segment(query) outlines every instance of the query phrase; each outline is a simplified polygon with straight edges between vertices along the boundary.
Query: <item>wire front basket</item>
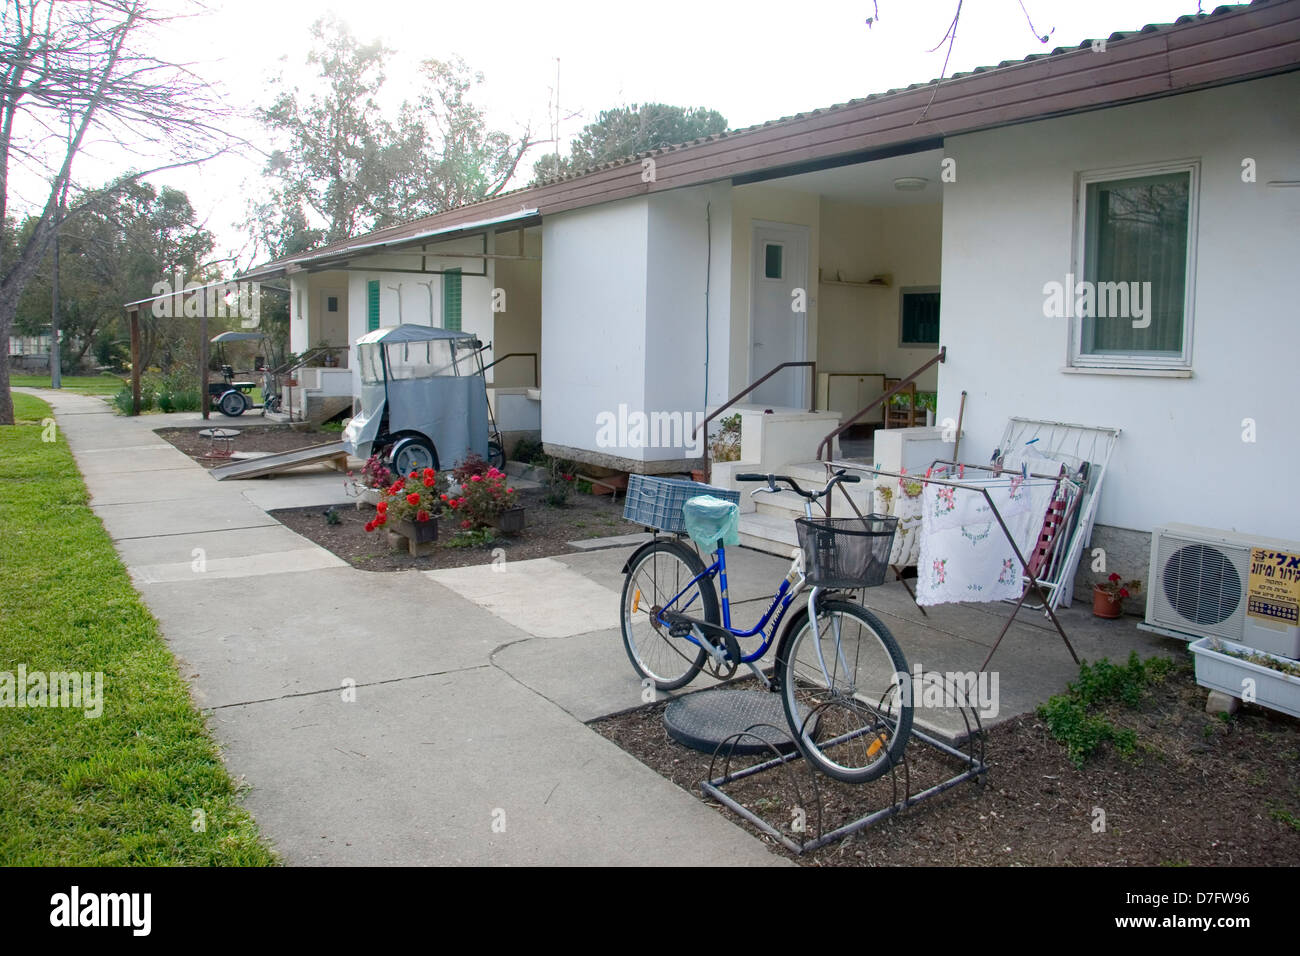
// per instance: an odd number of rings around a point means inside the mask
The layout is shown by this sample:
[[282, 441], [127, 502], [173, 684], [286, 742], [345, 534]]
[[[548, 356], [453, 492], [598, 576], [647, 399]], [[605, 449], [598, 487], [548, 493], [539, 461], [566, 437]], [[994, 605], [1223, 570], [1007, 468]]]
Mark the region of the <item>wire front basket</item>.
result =
[[810, 585], [823, 588], [850, 589], [879, 586], [884, 582], [899, 518], [876, 514], [861, 517], [845, 518], [801, 518], [796, 520], [799, 543], [803, 552], [806, 580]]

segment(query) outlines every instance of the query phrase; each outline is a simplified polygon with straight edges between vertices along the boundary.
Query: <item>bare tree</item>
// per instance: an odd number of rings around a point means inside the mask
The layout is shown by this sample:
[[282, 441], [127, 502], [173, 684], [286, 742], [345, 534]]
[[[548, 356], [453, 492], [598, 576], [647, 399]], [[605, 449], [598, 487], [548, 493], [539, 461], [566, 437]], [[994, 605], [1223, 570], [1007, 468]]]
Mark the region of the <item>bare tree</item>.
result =
[[[156, 171], [203, 161], [229, 148], [230, 138], [214, 125], [225, 111], [206, 83], [182, 64], [161, 60], [147, 51], [162, 45], [152, 32], [179, 17], [156, 13], [145, 0], [3, 0], [0, 26], [0, 227], [8, 222], [13, 175], [39, 183], [35, 226], [16, 242], [8, 261], [0, 261], [0, 341], [7, 341], [24, 287], [38, 270], [55, 232], [54, 218], [62, 192], [69, 191], [69, 208], [60, 218], [65, 225], [96, 200]], [[75, 159], [90, 145], [134, 156], [165, 142], [168, 163], [122, 175], [104, 188], [80, 189], [72, 174]], [[0, 365], [0, 424], [14, 423], [7, 357]]]

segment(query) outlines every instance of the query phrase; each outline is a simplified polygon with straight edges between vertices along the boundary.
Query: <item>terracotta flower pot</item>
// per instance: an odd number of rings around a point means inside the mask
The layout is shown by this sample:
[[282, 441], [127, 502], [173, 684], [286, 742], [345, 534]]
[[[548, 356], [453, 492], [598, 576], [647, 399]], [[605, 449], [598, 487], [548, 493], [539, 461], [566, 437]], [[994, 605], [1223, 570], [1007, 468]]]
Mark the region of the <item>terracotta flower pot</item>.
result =
[[1093, 596], [1093, 612], [1096, 617], [1111, 619], [1119, 618], [1122, 613], [1122, 598], [1109, 592], [1100, 585], [1095, 585]]

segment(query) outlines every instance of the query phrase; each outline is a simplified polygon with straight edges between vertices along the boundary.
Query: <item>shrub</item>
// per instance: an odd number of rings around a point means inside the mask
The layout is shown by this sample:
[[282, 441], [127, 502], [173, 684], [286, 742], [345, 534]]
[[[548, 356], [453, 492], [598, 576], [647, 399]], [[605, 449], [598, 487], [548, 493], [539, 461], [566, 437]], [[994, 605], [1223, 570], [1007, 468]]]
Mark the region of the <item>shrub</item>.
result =
[[455, 481], [463, 486], [474, 476], [483, 476], [489, 471], [489, 464], [481, 456], [474, 452], [470, 452], [453, 470], [452, 476]]
[[525, 437], [517, 441], [512, 454], [512, 460], [534, 465], [544, 463], [546, 458], [541, 441]]
[[517, 494], [514, 488], [508, 485], [508, 476], [494, 467], [489, 467], [483, 475], [470, 475], [461, 487], [460, 495], [454, 499], [444, 495], [442, 501], [460, 517], [460, 528], [466, 531], [487, 527], [499, 514], [517, 505]]
[[[128, 388], [124, 388], [113, 396], [112, 403], [118, 412], [124, 415], [130, 415], [132, 411], [132, 391]], [[155, 401], [155, 394], [145, 387], [142, 382], [140, 401], [140, 412], [152, 411]]]
[[550, 458], [547, 465], [548, 477], [546, 488], [545, 499], [551, 506], [562, 507], [566, 505], [569, 496], [573, 489], [576, 478], [572, 471], [575, 466], [567, 460]]

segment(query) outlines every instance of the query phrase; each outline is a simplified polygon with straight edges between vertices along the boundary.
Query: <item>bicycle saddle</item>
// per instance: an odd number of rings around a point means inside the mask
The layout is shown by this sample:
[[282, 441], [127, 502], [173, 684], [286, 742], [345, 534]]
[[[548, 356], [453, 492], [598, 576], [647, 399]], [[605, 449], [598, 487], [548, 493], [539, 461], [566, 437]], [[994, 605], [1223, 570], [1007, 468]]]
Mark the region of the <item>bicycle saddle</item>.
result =
[[739, 545], [738, 521], [739, 517], [739, 507], [736, 503], [708, 495], [700, 495], [689, 499], [681, 506], [687, 533], [699, 546], [714, 551], [720, 539], [727, 546]]

